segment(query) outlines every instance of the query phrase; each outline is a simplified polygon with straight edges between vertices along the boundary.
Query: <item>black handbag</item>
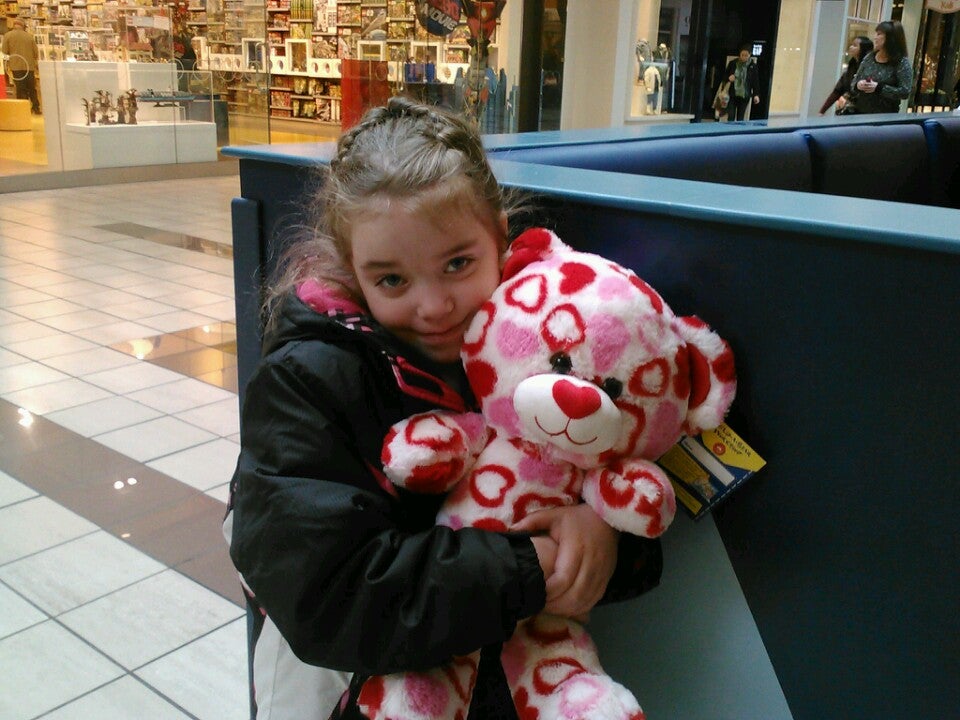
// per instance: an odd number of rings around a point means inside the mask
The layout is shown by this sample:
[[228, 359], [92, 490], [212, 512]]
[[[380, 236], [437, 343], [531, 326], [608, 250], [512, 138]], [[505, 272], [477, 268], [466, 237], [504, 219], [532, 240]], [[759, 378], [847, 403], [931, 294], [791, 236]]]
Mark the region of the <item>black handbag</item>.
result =
[[843, 116], [852, 115], [858, 114], [858, 111], [852, 99], [848, 99], [843, 107], [837, 109], [835, 114], [839, 116]]

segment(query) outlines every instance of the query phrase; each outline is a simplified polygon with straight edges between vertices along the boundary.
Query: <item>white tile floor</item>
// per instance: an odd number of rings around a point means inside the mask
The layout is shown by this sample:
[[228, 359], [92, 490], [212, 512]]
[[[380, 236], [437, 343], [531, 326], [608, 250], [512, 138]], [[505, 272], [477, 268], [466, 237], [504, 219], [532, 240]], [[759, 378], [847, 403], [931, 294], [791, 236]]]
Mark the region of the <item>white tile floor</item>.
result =
[[[0, 195], [0, 398], [55, 423], [95, 443], [110, 447], [222, 503], [238, 450], [236, 395], [108, 347], [113, 344], [233, 319], [232, 260], [96, 228], [107, 223], [135, 223], [230, 245], [230, 199], [240, 194], [236, 177], [216, 177]], [[29, 487], [12, 474], [0, 471], [0, 716], [3, 720], [160, 719], [238, 720], [247, 717], [245, 622], [242, 608]], [[0, 452], [10, 451], [0, 434]]]

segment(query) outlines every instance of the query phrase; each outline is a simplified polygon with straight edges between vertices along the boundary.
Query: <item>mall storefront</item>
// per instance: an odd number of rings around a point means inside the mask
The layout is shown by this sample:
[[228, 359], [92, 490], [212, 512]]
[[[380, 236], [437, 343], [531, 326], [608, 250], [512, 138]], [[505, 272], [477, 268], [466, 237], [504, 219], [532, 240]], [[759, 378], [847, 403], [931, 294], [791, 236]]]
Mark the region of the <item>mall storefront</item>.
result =
[[400, 92], [474, 116], [484, 132], [493, 133], [714, 120], [713, 99], [727, 62], [743, 43], [750, 47], [760, 76], [760, 103], [751, 107], [751, 119], [806, 116], [825, 96], [842, 70], [847, 37], [871, 30], [879, 19], [901, 16], [921, 62], [912, 105], [950, 104], [957, 76], [955, 16], [925, 8], [922, 0], [783, 0], [759, 5], [745, 0], [502, 0], [478, 2], [466, 0], [150, 0], [6, 0], [6, 19], [24, 18], [38, 43], [43, 114], [29, 119], [29, 130], [0, 130], [0, 180], [5, 191], [19, 189], [16, 176], [179, 165], [179, 173], [223, 164], [219, 146], [331, 140], [368, 108]]

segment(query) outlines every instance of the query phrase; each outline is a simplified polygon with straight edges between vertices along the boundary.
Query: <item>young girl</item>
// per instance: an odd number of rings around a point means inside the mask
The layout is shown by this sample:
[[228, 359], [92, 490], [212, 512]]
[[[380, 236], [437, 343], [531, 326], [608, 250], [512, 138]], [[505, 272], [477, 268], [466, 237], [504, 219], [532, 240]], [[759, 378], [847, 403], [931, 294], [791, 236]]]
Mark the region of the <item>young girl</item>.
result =
[[501, 257], [508, 241], [503, 194], [491, 171], [475, 126], [439, 110], [395, 97], [342, 136], [315, 203], [321, 216], [315, 234], [292, 247], [269, 294], [263, 360], [247, 385], [242, 418], [241, 447], [225, 529], [253, 611], [253, 681], [260, 718], [357, 718], [356, 695], [368, 675], [430, 668], [483, 647], [470, 718], [514, 718], [515, 713], [499, 663], [498, 647], [520, 620], [543, 610], [569, 616], [585, 613], [605, 594], [607, 600], [634, 596], [658, 583], [661, 564], [659, 543], [625, 535], [621, 539], [585, 505], [544, 511], [529, 518], [522, 532], [501, 533], [435, 526], [434, 517], [442, 498], [397, 491], [382, 477], [380, 447], [390, 425], [412, 414], [436, 408], [474, 409], [459, 359], [463, 334], [474, 314], [499, 283]]

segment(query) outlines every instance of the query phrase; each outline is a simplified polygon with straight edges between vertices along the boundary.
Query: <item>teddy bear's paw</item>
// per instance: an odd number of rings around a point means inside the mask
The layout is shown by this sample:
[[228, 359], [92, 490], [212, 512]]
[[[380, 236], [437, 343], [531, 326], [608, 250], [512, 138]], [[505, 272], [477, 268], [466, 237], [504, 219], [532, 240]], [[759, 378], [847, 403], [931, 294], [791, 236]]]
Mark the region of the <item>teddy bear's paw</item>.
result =
[[395, 484], [415, 492], [428, 493], [442, 493], [448, 491], [465, 473], [471, 454], [470, 439], [464, 429], [452, 418], [438, 412], [431, 412], [414, 416], [395, 424], [388, 433], [383, 444], [381, 458], [386, 476]]
[[358, 706], [362, 714], [369, 720], [466, 720], [470, 697], [476, 678], [477, 664], [473, 656], [456, 659], [449, 665], [422, 673], [402, 673], [384, 676], [373, 676], [366, 681], [358, 698]]
[[676, 499], [672, 485], [662, 470], [656, 464], [640, 459], [631, 459], [613, 464], [609, 467], [591, 470], [585, 478], [582, 493], [584, 499], [602, 519], [616, 529], [643, 537], [654, 538], [662, 534], [672, 522], [676, 511]]
[[[637, 701], [629, 691], [606, 675], [592, 673], [565, 666], [561, 663], [543, 673], [540, 680], [553, 688], [547, 696], [535, 694], [529, 701], [539, 709], [539, 718], [555, 720], [644, 720], [645, 716]], [[546, 676], [552, 674], [561, 675], [562, 679], [554, 684]], [[535, 682], [535, 692], [539, 683]]]

